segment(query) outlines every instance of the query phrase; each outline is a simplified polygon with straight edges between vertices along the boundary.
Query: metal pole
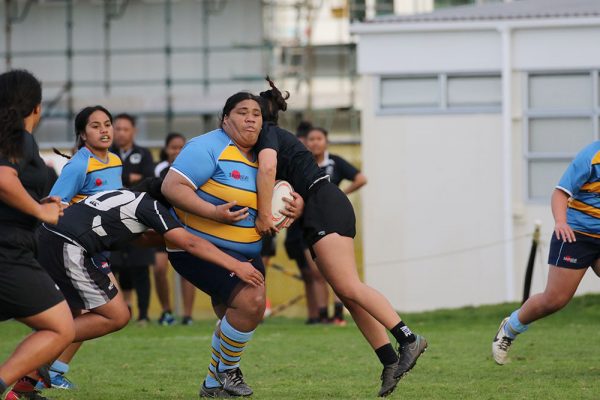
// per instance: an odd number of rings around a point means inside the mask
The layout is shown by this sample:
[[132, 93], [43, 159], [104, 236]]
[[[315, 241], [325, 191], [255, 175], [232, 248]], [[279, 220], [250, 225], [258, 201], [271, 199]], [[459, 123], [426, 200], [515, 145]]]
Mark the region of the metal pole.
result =
[[209, 42], [209, 9], [207, 0], [202, 1], [202, 37], [203, 67], [202, 74], [204, 83], [203, 84], [203, 92], [205, 95], [208, 94], [209, 84], [208, 82], [209, 78], [209, 48], [208, 50]]
[[12, 65], [12, 51], [11, 44], [12, 40], [11, 39], [12, 32], [11, 9], [11, 4], [12, 0], [5, 0], [5, 49], [6, 47], [5, 57], [6, 71], [10, 70]]
[[[66, 50], [66, 77], [67, 81], [65, 87], [67, 94], [67, 126], [70, 126], [70, 122], [73, 120], [74, 114], [73, 84], [73, 0], [68, 0], [66, 10], [67, 13], [66, 18], [66, 31], [67, 35], [66, 42], [67, 45]], [[67, 139], [70, 139], [70, 130], [67, 128]]]
[[104, 22], [103, 26], [104, 28], [104, 87], [105, 95], [110, 95], [110, 85], [111, 73], [110, 59], [111, 55], [110, 50], [110, 22], [111, 16], [110, 7], [112, 0], [104, 0]]
[[173, 108], [172, 85], [172, 71], [171, 67], [172, 59], [171, 35], [172, 13], [172, 0], [166, 0], [165, 5], [165, 80], [166, 102], [166, 120], [167, 132], [171, 132], [173, 124]]
[[540, 239], [541, 223], [538, 221], [536, 221], [533, 236], [531, 248], [528, 261], [524, 283], [524, 288], [523, 293], [522, 304], [526, 302], [529, 297], [530, 293], [531, 283], [533, 271], [537, 249]]

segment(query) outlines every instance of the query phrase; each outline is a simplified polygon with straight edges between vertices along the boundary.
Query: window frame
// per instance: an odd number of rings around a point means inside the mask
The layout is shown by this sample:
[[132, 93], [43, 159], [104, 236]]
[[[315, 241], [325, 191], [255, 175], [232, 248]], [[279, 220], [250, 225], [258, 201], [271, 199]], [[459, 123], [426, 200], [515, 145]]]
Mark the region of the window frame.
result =
[[[523, 148], [524, 170], [523, 191], [527, 203], [536, 204], [547, 204], [553, 187], [548, 189], [548, 197], [535, 197], [531, 194], [530, 161], [564, 161], [571, 162], [578, 152], [530, 152], [530, 120], [535, 119], [550, 119], [581, 118], [592, 119], [592, 140], [600, 140], [600, 98], [599, 77], [600, 69], [574, 69], [572, 70], [533, 70], [525, 71], [522, 87], [522, 127], [523, 137], [522, 142]], [[547, 110], [530, 108], [530, 77], [536, 76], [583, 75], [591, 76], [592, 103], [588, 109], [561, 109]]]
[[[448, 101], [448, 84], [449, 78], [479, 78], [486, 77], [497, 78], [501, 81], [502, 77], [500, 71], [478, 71], [474, 72], [445, 72], [393, 74], [383, 74], [377, 76], [375, 84], [375, 116], [404, 115], [466, 114], [479, 114], [502, 113], [502, 94], [500, 97], [500, 103], [496, 105], [487, 105], [449, 106]], [[399, 106], [391, 107], [384, 107], [382, 104], [382, 86], [384, 81], [390, 79], [416, 79], [419, 78], [437, 78], [438, 86], [438, 102], [436, 106], [428, 107], [416, 106], [418, 107], [403, 107]]]

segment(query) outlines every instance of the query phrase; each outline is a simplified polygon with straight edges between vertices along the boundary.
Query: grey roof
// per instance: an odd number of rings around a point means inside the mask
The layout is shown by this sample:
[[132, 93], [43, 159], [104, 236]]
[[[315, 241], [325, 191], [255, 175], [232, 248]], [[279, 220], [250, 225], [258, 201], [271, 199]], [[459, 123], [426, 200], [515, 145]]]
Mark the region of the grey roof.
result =
[[480, 5], [474, 5], [450, 7], [441, 9], [428, 13], [409, 15], [397, 15], [383, 16], [364, 22], [369, 23], [410, 23], [433, 22], [474, 21], [498, 20], [534, 19], [600, 17], [600, 0], [522, 0], [508, 3], [491, 3]]

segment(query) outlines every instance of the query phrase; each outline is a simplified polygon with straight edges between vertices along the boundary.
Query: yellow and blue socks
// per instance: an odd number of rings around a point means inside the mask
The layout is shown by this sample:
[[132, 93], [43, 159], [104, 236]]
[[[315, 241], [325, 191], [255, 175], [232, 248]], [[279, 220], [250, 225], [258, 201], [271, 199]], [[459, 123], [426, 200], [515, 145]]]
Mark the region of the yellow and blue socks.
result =
[[254, 331], [244, 332], [239, 331], [229, 324], [226, 317], [224, 317], [221, 323], [220, 332], [220, 361], [218, 365], [218, 371], [222, 372], [226, 370], [238, 368], [242, 354], [248, 341], [252, 338]]
[[220, 357], [220, 340], [219, 327], [213, 333], [211, 344], [211, 359], [210, 364], [208, 368], [208, 373], [205, 380], [205, 387], [210, 388], [220, 387], [221, 383], [217, 380], [216, 375], [217, 367], [219, 363]]
[[390, 331], [401, 347], [408, 344], [415, 342], [416, 337], [404, 322], [400, 321], [397, 325], [393, 327]]
[[516, 309], [510, 316], [508, 321], [504, 327], [504, 332], [506, 336], [513, 340], [515, 339], [517, 335], [526, 331], [529, 327], [529, 325], [523, 324], [519, 321], [518, 314], [521, 309]]

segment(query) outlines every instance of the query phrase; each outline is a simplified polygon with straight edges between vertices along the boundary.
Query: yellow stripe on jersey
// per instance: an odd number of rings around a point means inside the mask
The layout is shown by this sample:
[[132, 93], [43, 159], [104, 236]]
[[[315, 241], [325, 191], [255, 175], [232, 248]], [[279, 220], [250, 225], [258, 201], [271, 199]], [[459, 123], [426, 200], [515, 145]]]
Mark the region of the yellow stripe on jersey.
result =
[[581, 186], [581, 190], [587, 191], [590, 192], [600, 193], [600, 182], [594, 182], [590, 183], [587, 183]]
[[88, 164], [87, 173], [89, 173], [100, 170], [113, 167], [117, 167], [122, 165], [121, 159], [114, 154], [109, 152], [108, 155], [108, 162], [104, 163], [100, 161], [94, 157], [90, 157]]
[[73, 204], [78, 203], [81, 201], [82, 201], [88, 197], [88, 195], [80, 194], [76, 194], [71, 200], [69, 204]]
[[234, 161], [243, 163], [251, 167], [258, 168], [258, 162], [253, 162], [248, 160], [239, 150], [235, 145], [228, 145], [219, 156], [219, 161]]
[[208, 194], [228, 202], [236, 200], [238, 205], [242, 207], [249, 207], [257, 210], [257, 197], [256, 193], [247, 190], [239, 189], [219, 183], [212, 179], [209, 179], [206, 183], [199, 188], [201, 190]]
[[232, 241], [240, 243], [254, 243], [261, 240], [261, 237], [258, 233], [255, 227], [243, 227], [230, 225], [217, 222], [212, 220], [187, 213], [179, 209], [175, 208], [175, 211], [179, 219], [183, 224], [203, 233], [228, 241]]
[[586, 232], [579, 231], [575, 230], [574, 232], [576, 232], [583, 235], [592, 237], [596, 238], [600, 238], [600, 235], [598, 234], [594, 234]]
[[600, 209], [591, 206], [577, 200], [573, 199], [573, 200], [569, 202], [569, 207], [582, 212], [586, 214], [595, 218], [599, 218], [600, 220]]

